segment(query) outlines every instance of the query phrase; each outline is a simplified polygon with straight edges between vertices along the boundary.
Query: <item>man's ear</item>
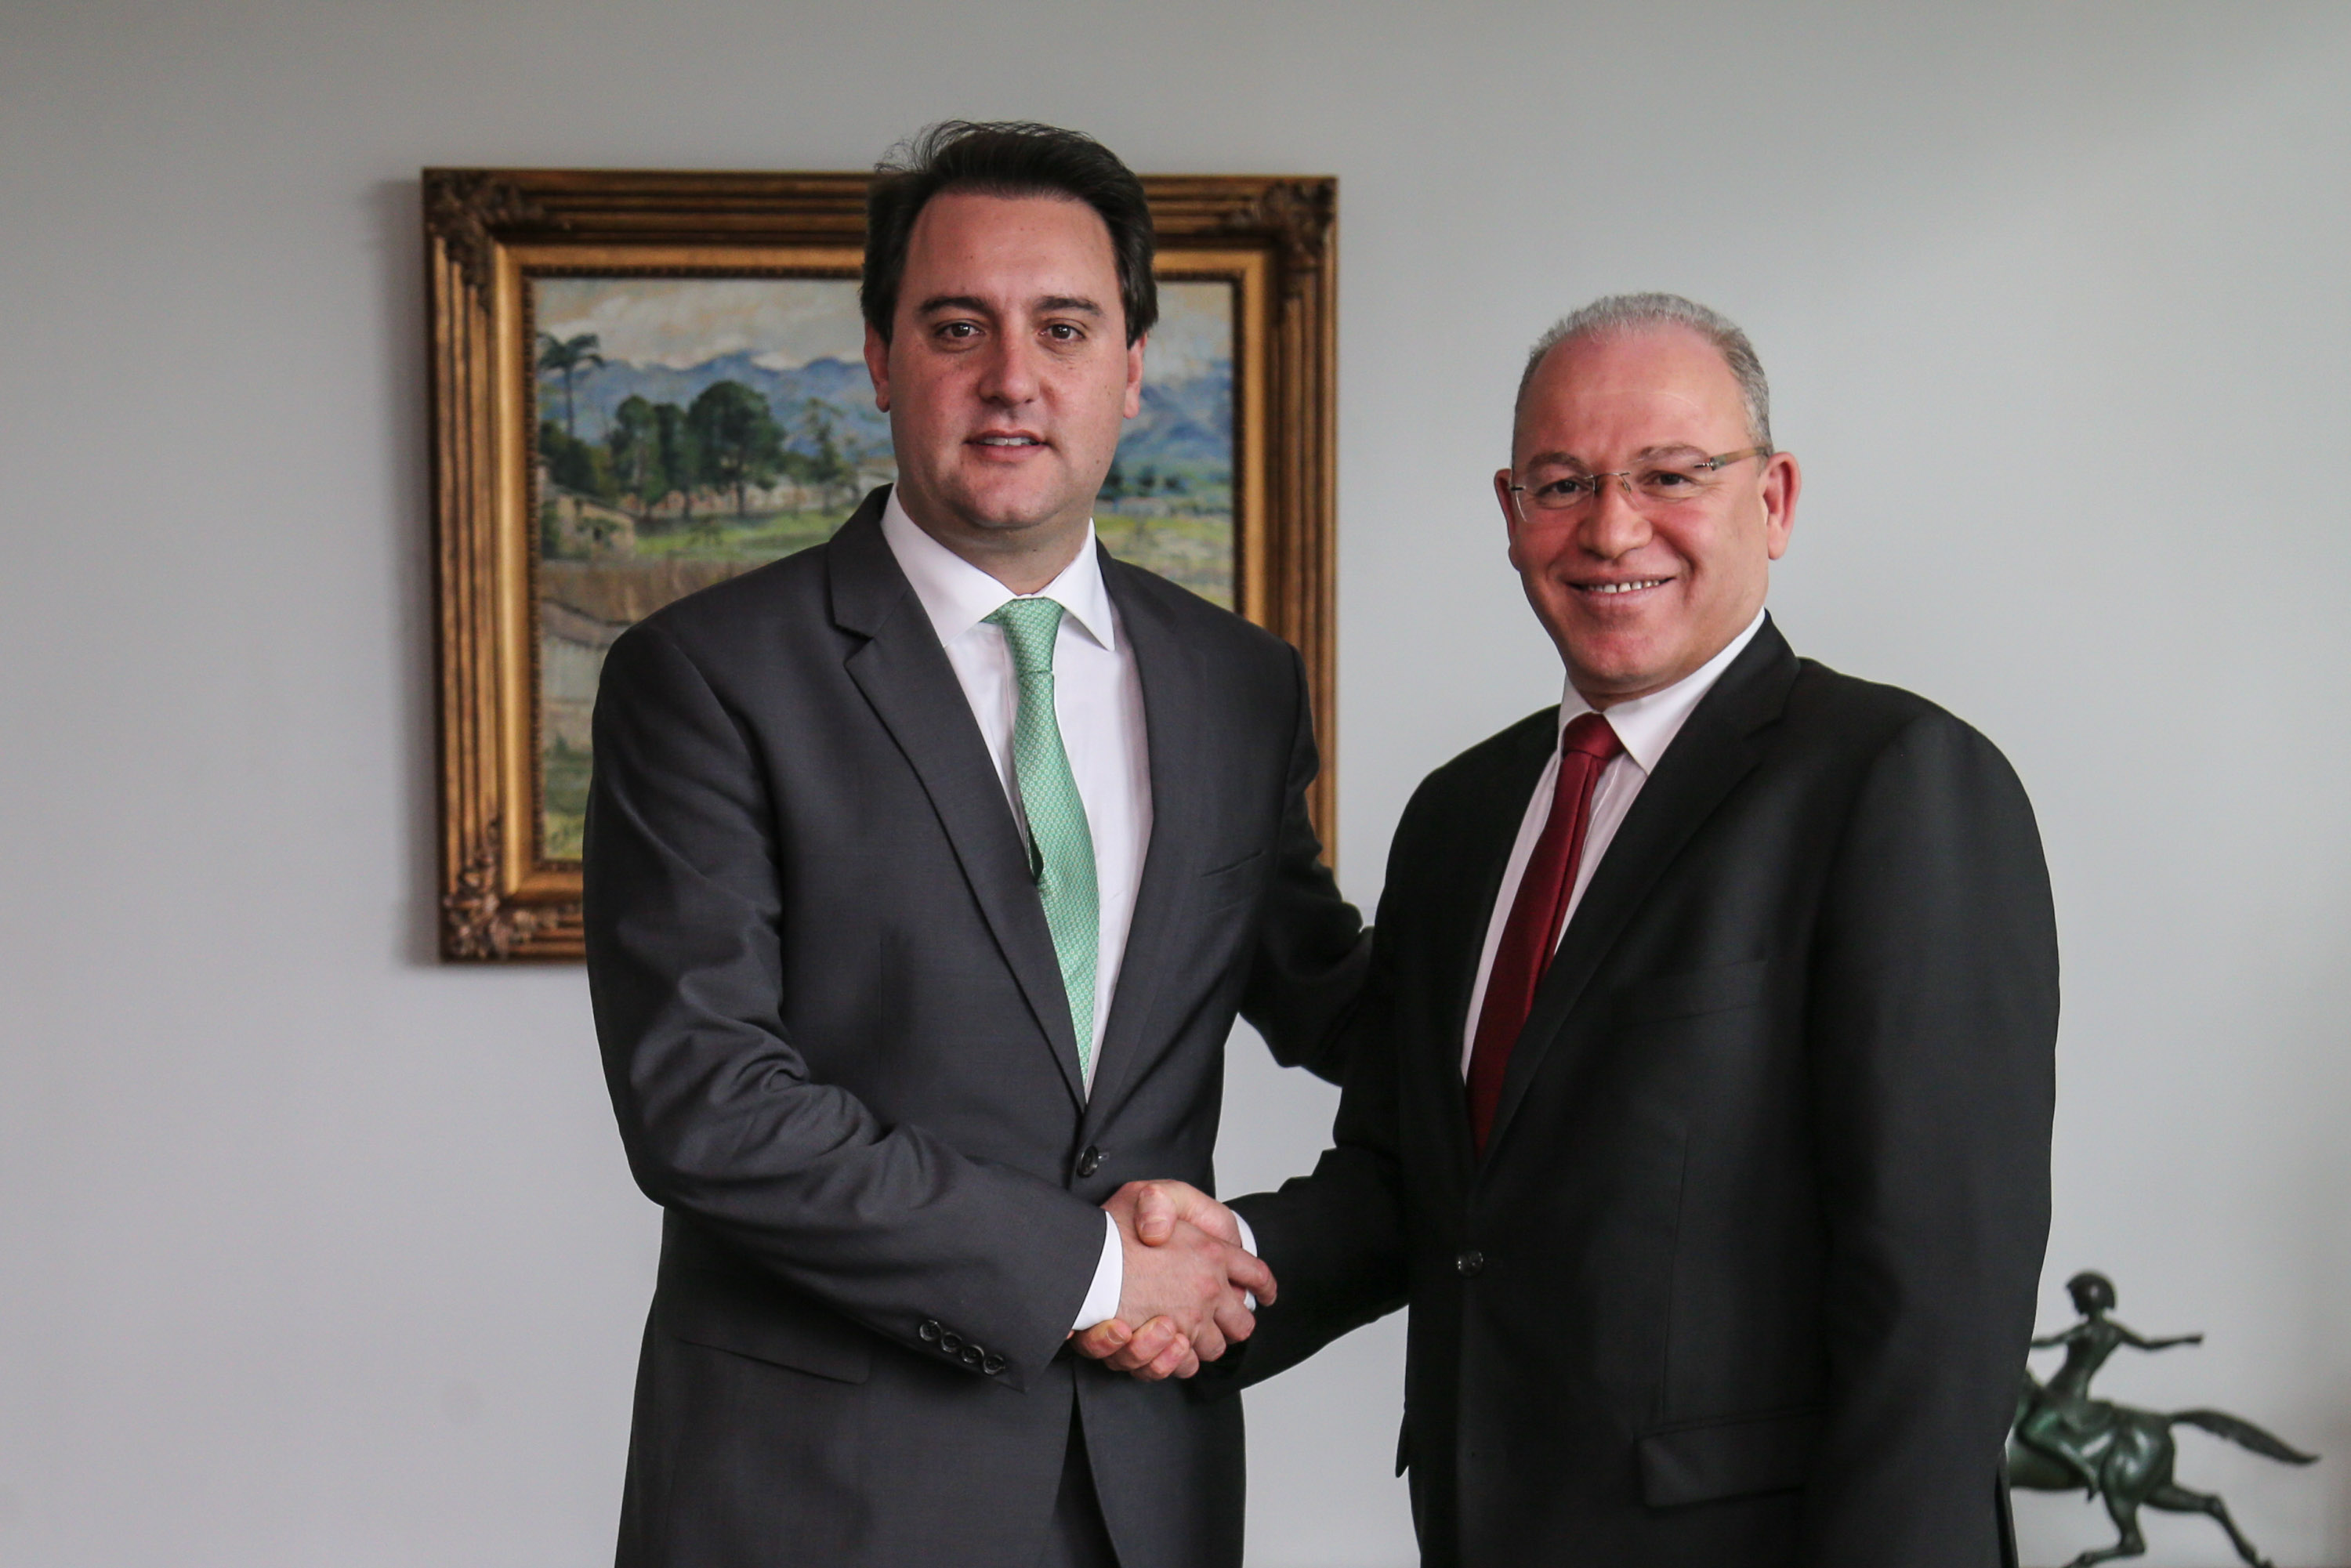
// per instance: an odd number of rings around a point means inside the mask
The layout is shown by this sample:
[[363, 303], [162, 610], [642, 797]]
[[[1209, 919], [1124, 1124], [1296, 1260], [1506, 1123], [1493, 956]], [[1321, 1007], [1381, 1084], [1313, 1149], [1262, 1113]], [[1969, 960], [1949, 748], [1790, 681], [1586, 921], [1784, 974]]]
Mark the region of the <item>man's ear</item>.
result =
[[1126, 381], [1123, 416], [1127, 419], [1136, 418], [1140, 412], [1140, 393], [1147, 334], [1136, 339], [1127, 349]]
[[1762, 497], [1766, 515], [1766, 537], [1769, 559], [1777, 560], [1783, 555], [1790, 538], [1794, 511], [1802, 483], [1801, 468], [1792, 455], [1776, 452], [1769, 458], [1763, 479]]
[[888, 344], [869, 321], [864, 331], [864, 359], [874, 391], [875, 405], [880, 412], [888, 413], [890, 408], [888, 364]]
[[1520, 519], [1512, 497], [1513, 473], [1510, 468], [1502, 468], [1495, 473], [1493, 481], [1496, 497], [1503, 517], [1509, 546], [1509, 558], [1514, 569], [1520, 568], [1517, 548]]

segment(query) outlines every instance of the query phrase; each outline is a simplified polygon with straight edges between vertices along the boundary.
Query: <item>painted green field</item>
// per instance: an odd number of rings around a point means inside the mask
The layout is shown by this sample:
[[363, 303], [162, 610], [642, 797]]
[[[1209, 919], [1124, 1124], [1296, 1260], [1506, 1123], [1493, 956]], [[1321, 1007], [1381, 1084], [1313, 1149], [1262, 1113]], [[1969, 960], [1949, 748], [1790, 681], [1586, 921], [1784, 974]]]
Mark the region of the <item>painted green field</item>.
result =
[[1113, 555], [1169, 579], [1228, 610], [1235, 607], [1234, 528], [1229, 513], [1210, 513], [1145, 517], [1100, 510], [1095, 519], [1098, 537]]
[[[1159, 573], [1228, 608], [1234, 604], [1233, 525], [1228, 512], [1205, 512], [1170, 516], [1134, 516], [1106, 509], [1096, 514], [1097, 534], [1114, 556]], [[790, 512], [738, 518], [719, 517], [707, 526], [641, 532], [636, 539], [636, 559], [697, 559], [755, 562], [778, 558], [825, 541], [837, 529], [843, 514], [830, 512]]]
[[542, 767], [544, 857], [553, 860], [576, 860], [582, 852], [584, 820], [590, 779], [590, 754], [583, 748], [575, 748], [558, 737], [542, 750]]
[[635, 542], [638, 558], [688, 558], [735, 560], [765, 560], [797, 552], [829, 538], [844, 518], [846, 508], [841, 511], [778, 513], [740, 517], [717, 516], [700, 527], [675, 526], [657, 531], [641, 530]]
[[[640, 617], [679, 593], [826, 540], [844, 517], [841, 512], [789, 512], [740, 518], [719, 514], [706, 526], [640, 530], [632, 557], [591, 561], [550, 560], [543, 588], [586, 616], [617, 624]], [[1098, 536], [1113, 555], [1166, 577], [1222, 607], [1235, 606], [1235, 532], [1229, 512], [1205, 510], [1164, 517], [1125, 514], [1104, 507], [1095, 517]], [[576, 860], [581, 853], [590, 759], [586, 747], [549, 736], [541, 752], [542, 855], [554, 861]]]

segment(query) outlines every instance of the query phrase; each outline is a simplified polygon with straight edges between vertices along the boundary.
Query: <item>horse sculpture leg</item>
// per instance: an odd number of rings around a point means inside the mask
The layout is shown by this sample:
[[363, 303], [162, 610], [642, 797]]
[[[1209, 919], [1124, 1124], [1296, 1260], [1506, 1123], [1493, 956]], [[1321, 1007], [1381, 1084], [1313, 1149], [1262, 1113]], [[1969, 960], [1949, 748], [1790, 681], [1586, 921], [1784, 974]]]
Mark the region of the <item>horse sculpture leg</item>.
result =
[[2138, 1502], [2135, 1494], [2107, 1491], [2105, 1498], [2109, 1515], [2120, 1531], [2120, 1537], [2113, 1547], [2082, 1552], [2070, 1562], [2066, 1568], [2089, 1568], [2095, 1564], [2113, 1560], [2144, 1555], [2147, 1547], [2137, 1520]]
[[2147, 1547], [2137, 1519], [2142, 1502], [2156, 1490], [2170, 1481], [2173, 1448], [2168, 1429], [2158, 1417], [2148, 1421], [2140, 1411], [2119, 1411], [2122, 1417], [2112, 1442], [2098, 1463], [2098, 1491], [2120, 1536], [2111, 1548], [2081, 1553], [2067, 1567], [2086, 1568], [2098, 1563], [2144, 1555]]
[[2168, 1483], [2150, 1493], [2146, 1500], [2150, 1506], [2174, 1512], [2201, 1512], [2212, 1516], [2228, 1533], [2241, 1560], [2253, 1568], [2273, 1568], [2271, 1564], [2238, 1529], [2220, 1495], [2199, 1493], [2171, 1483]]

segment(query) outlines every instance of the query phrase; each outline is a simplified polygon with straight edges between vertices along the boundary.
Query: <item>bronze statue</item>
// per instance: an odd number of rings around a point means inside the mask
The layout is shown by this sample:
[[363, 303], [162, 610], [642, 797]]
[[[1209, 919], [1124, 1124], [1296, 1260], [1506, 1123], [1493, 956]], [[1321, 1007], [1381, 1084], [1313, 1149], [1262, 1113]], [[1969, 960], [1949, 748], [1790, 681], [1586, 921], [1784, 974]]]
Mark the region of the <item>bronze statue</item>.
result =
[[2298, 1465], [2313, 1463], [2317, 1456], [2299, 1452], [2256, 1426], [2217, 1410], [2198, 1409], [2165, 1414], [2091, 1399], [2088, 1385], [2114, 1351], [2124, 1343], [2147, 1352], [2202, 1342], [2200, 1333], [2149, 1341], [2106, 1316], [2117, 1302], [2115, 1286], [2102, 1274], [2084, 1271], [2067, 1285], [2082, 1321], [2054, 1335], [2032, 1341], [2034, 1348], [2065, 1347], [2065, 1363], [2045, 1386], [2026, 1370], [2007, 1463], [2012, 1487], [2063, 1491], [2081, 1489], [2103, 1500], [2121, 1535], [2114, 1547], [2080, 1553], [2066, 1567], [2080, 1568], [2114, 1559], [2143, 1555], [2147, 1548], [2137, 1520], [2140, 1508], [2210, 1514], [2228, 1533], [2241, 1559], [2255, 1568], [2272, 1567], [2238, 1529], [2220, 1497], [2180, 1488], [2173, 1479], [2175, 1423], [2196, 1426], [2270, 1458]]

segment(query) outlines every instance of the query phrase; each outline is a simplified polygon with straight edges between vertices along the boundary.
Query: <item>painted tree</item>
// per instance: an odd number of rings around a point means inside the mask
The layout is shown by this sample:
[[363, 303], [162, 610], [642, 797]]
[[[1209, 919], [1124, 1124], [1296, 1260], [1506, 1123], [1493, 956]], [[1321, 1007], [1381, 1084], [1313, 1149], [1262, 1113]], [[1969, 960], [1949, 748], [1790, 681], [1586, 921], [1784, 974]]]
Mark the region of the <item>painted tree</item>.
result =
[[680, 494], [683, 505], [682, 520], [692, 528], [694, 488], [700, 483], [701, 455], [684, 408], [667, 402], [653, 405], [654, 439], [663, 495], [674, 490]]
[[811, 396], [803, 401], [793, 431], [801, 462], [797, 465], [810, 481], [819, 486], [828, 504], [854, 480], [856, 463], [841, 440], [833, 407], [822, 399]]
[[539, 448], [549, 478], [556, 486], [580, 496], [596, 497], [602, 495], [599, 481], [598, 451], [588, 444], [578, 441], [550, 419], [540, 422]]
[[574, 400], [574, 376], [582, 370], [602, 367], [606, 362], [598, 351], [601, 345], [600, 335], [586, 332], [560, 341], [548, 333], [540, 333], [537, 368], [542, 374], [554, 373], [561, 377], [565, 398], [565, 433], [576, 439]]
[[669, 488], [663, 467], [659, 422], [654, 405], [643, 396], [632, 394], [616, 407], [606, 438], [615, 477], [627, 493], [635, 496], [641, 507], [649, 507]]
[[746, 509], [746, 489], [750, 485], [769, 483], [776, 476], [784, 452], [783, 433], [765, 398], [748, 385], [725, 379], [702, 390], [686, 411], [685, 423], [702, 455], [703, 476], [715, 485], [734, 490], [737, 515]]

